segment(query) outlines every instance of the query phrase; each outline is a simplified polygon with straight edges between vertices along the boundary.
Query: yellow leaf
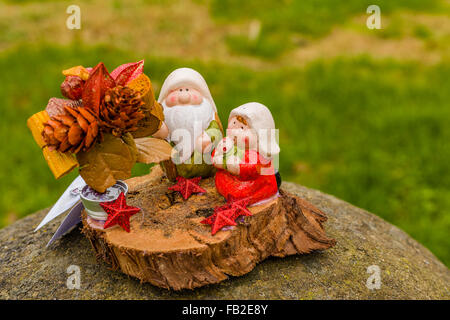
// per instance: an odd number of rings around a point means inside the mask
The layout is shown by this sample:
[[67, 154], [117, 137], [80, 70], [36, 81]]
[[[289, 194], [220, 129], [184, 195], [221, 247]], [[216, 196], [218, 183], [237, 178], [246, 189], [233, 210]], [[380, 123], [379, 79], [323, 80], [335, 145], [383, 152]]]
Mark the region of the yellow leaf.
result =
[[80, 165], [80, 175], [90, 187], [99, 192], [103, 193], [108, 188], [115, 184], [117, 180], [128, 179], [131, 175], [131, 170], [136, 161], [136, 151], [123, 140], [110, 134], [105, 134], [104, 139], [101, 143], [97, 143], [92, 149], [87, 152], [81, 152], [77, 154], [77, 158]]
[[69, 69], [64, 70], [62, 71], [63, 75], [68, 76], [77, 76], [81, 78], [83, 80], [87, 80], [89, 77], [89, 71], [85, 68], [82, 66], [76, 66]]
[[56, 150], [50, 151], [46, 145], [41, 134], [44, 127], [44, 123], [50, 119], [49, 114], [45, 110], [35, 114], [28, 119], [27, 124], [35, 140], [38, 145], [42, 149], [44, 157], [49, 167], [57, 180], [68, 173], [78, 166], [78, 163], [74, 155], [69, 153], [62, 153]]
[[127, 86], [137, 92], [141, 95], [142, 99], [145, 103], [144, 110], [145, 118], [141, 120], [138, 124], [139, 129], [131, 134], [136, 138], [146, 137], [155, 133], [161, 126], [162, 122], [164, 119], [164, 115], [162, 107], [156, 100], [154, 94], [153, 88], [150, 80], [145, 74], [141, 74], [139, 77], [130, 82]]

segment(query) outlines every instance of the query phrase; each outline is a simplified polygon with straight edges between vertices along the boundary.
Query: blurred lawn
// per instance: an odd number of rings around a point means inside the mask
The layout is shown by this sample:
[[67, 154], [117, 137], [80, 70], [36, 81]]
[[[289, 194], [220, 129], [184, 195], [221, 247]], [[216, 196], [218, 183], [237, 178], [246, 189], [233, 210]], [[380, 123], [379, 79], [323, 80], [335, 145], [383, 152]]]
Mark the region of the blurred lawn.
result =
[[351, 0], [322, 0], [318, 1], [286, 0], [279, 1], [269, 0], [252, 0], [248, 1], [236, 0], [212, 0], [211, 11], [215, 17], [226, 22], [252, 19], [260, 21], [262, 26], [260, 32], [261, 36], [256, 39], [250, 39], [244, 35], [232, 35], [227, 38], [230, 49], [237, 53], [258, 55], [267, 58], [277, 57], [287, 50], [293, 47], [291, 39], [293, 35], [298, 35], [303, 38], [316, 38], [329, 32], [333, 26], [345, 23], [354, 16], [364, 14], [366, 9], [370, 5], [377, 5], [382, 9], [382, 13], [386, 14], [403, 9], [414, 10], [424, 12], [438, 12], [441, 7], [441, 1], [435, 0]]
[[[261, 46], [243, 50], [233, 34], [224, 37], [230, 51], [262, 64], [258, 57], [272, 61], [277, 67], [258, 68], [221, 59], [196, 60], [195, 55], [166, 56], [134, 50], [126, 45], [87, 43], [77, 37], [61, 45], [40, 40], [23, 44], [22, 34], [16, 37], [12, 27], [0, 36], [0, 46], [5, 40], [10, 47], [0, 52], [0, 127], [1, 147], [0, 227], [15, 219], [51, 205], [75, 176], [76, 172], [56, 182], [26, 127], [26, 118], [43, 109], [50, 97], [60, 96], [59, 85], [62, 80], [61, 70], [76, 65], [91, 66], [102, 60], [110, 70], [121, 63], [146, 58], [145, 69], [158, 92], [162, 81], [172, 69], [183, 66], [193, 67], [202, 73], [207, 80], [224, 124], [231, 109], [243, 103], [254, 100], [270, 106], [280, 132], [280, 170], [284, 180], [294, 181], [329, 193], [375, 213], [406, 231], [429, 248], [446, 264], [450, 265], [450, 145], [450, 64], [447, 58], [433, 64], [394, 59], [376, 59], [371, 55], [346, 56], [330, 59], [317, 59], [303, 67], [278, 62], [275, 52], [292, 50], [292, 42], [285, 48], [282, 43], [288, 32], [314, 38], [324, 37], [334, 25], [347, 23], [354, 15], [365, 15], [366, 1], [324, 1], [320, 7], [316, 1], [283, 1], [283, 7], [276, 11], [272, 1], [236, 1], [210, 0], [210, 12], [219, 24], [232, 23], [255, 18], [262, 22]], [[405, 8], [433, 12], [439, 5], [439, 1], [380, 1], [388, 12]], [[419, 25], [413, 31], [416, 37], [428, 41], [437, 37], [433, 30]], [[143, 5], [164, 6], [168, 2], [160, 1], [142, 1]], [[148, 172], [148, 166], [140, 165], [133, 171], [136, 175]], [[439, 48], [446, 48], [448, 37], [435, 42]], [[194, 1], [200, 6], [206, 1]], [[298, 13], [303, 19], [298, 19], [294, 13]]]

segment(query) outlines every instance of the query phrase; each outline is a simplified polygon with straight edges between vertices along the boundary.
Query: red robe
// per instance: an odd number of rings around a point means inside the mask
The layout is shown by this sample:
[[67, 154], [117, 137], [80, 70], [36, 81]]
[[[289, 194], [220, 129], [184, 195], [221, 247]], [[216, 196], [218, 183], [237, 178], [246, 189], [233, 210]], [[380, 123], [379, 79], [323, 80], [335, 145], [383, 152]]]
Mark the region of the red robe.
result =
[[[225, 170], [221, 169], [218, 170], [215, 177], [215, 185], [219, 193], [227, 199], [231, 196], [234, 198], [240, 199], [250, 197], [251, 200], [249, 204], [252, 204], [268, 198], [274, 195], [278, 192], [278, 189], [276, 180], [271, 162], [260, 156], [258, 152], [254, 150], [247, 150], [245, 153], [244, 158], [240, 164], [240, 172], [239, 176], [234, 175]], [[262, 168], [272, 173], [268, 175], [260, 175]], [[250, 164], [250, 159], [257, 159], [251, 163]]]

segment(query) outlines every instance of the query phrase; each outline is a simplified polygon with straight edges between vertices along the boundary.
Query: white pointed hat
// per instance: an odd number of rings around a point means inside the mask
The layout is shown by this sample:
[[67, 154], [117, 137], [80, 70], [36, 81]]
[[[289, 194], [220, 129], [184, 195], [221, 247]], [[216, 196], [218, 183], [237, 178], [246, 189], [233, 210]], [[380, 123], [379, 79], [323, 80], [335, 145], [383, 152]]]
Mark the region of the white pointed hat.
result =
[[158, 100], [159, 103], [162, 103], [171, 91], [183, 86], [188, 86], [193, 88], [197, 90], [202, 94], [204, 98], [208, 99], [213, 107], [215, 112], [217, 112], [217, 109], [207, 84], [205, 80], [201, 74], [195, 70], [190, 68], [179, 68], [170, 73], [164, 82], [162, 86]]
[[276, 139], [275, 128], [275, 124], [270, 110], [263, 104], [255, 102], [251, 102], [242, 105], [232, 110], [230, 114], [229, 119], [235, 116], [240, 116], [245, 118], [250, 128], [256, 131], [258, 138], [258, 149], [265, 157], [270, 158], [279, 153], [280, 149]]

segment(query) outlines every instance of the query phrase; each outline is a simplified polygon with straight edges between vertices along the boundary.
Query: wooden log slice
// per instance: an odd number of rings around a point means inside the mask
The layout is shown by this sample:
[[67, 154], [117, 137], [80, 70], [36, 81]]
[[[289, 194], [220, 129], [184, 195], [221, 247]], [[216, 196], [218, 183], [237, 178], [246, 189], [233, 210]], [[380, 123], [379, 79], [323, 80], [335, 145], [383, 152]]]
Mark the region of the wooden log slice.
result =
[[171, 183], [161, 175], [160, 167], [155, 169], [150, 175], [127, 181], [130, 188], [127, 198], [128, 204], [140, 207], [142, 212], [132, 216], [130, 224], [132, 230], [128, 233], [118, 226], [103, 229], [101, 224], [83, 214], [83, 231], [92, 244], [98, 259], [106, 261], [114, 269], [160, 287], [174, 290], [189, 289], [220, 282], [231, 276], [241, 276], [251, 271], [255, 265], [270, 256], [284, 257], [288, 255], [309, 253], [314, 250], [324, 250], [334, 245], [336, 241], [326, 236], [322, 224], [327, 219], [324, 213], [306, 201], [281, 190], [279, 197], [260, 205], [249, 207], [253, 215], [248, 217], [240, 217], [241, 221], [237, 226], [224, 228], [212, 236], [210, 227], [199, 222], [213, 213], [213, 208], [224, 204], [225, 200], [215, 189], [214, 178], [203, 179], [200, 184], [208, 193], [192, 195], [186, 202], [177, 192], [167, 190]]

